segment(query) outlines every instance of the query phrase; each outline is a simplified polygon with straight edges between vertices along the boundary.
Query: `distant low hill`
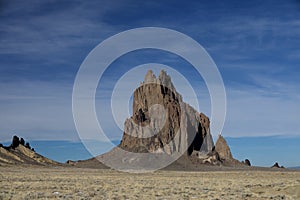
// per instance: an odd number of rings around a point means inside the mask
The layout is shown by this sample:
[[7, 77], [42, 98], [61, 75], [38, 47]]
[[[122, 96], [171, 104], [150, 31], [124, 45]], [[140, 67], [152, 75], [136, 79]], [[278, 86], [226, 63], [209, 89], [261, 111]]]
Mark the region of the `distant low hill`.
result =
[[17, 164], [22, 164], [43, 165], [59, 165], [61, 164], [57, 162], [47, 158], [35, 152], [36, 151], [32, 148], [31, 148], [29, 142], [25, 143], [25, 141], [22, 137], [21, 140], [18, 136], [14, 136], [11, 145], [7, 146], [2, 146], [4, 145], [0, 144], [0, 166], [2, 165]]
[[293, 167], [288, 168], [290, 169], [295, 169], [300, 170], [300, 166], [297, 166]]

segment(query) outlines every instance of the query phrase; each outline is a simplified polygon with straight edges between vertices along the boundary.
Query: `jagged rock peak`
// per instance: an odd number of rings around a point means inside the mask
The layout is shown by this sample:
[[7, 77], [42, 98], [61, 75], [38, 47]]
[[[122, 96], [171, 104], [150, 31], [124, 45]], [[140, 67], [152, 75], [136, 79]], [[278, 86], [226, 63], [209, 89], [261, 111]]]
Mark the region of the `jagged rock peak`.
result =
[[229, 147], [226, 141], [222, 135], [219, 135], [219, 136], [216, 143], [215, 148], [215, 149], [218, 153], [221, 159], [228, 160], [232, 160], [233, 158]]
[[165, 72], [167, 71], [161, 70], [158, 78], [160, 82], [160, 84], [164, 85], [164, 86], [169, 88], [173, 90], [175, 90], [175, 88], [171, 80], [171, 77]]
[[156, 77], [152, 70], [148, 70], [148, 71], [145, 76], [144, 81], [142, 84], [145, 84], [154, 83], [162, 85], [173, 91], [177, 91], [176, 90], [172, 82], [171, 77], [167, 74], [165, 70], [161, 70], [157, 79]]
[[146, 74], [144, 79], [144, 83], [152, 83], [156, 82], [156, 78], [155, 73], [154, 75], [152, 70], [148, 70], [147, 74]]

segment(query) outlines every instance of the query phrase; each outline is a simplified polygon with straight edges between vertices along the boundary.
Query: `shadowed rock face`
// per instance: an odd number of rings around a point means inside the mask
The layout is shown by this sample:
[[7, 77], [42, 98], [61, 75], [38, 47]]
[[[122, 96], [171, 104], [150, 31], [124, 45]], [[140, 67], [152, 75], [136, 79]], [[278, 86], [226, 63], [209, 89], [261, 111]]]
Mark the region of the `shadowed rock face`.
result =
[[15, 136], [13, 136], [13, 138], [11, 146], [13, 149], [17, 148], [19, 145], [20, 144], [19, 137]]
[[124, 132], [122, 140], [119, 146], [124, 149], [131, 152], [145, 152], [160, 153], [164, 152], [171, 155], [174, 152], [183, 152], [189, 155], [191, 155], [193, 151], [198, 151], [206, 154], [212, 151], [214, 144], [210, 132], [210, 122], [207, 116], [202, 113], [197, 112], [194, 108], [182, 101], [182, 97], [176, 90], [170, 78], [165, 71], [161, 71], [157, 79], [151, 70], [149, 70], [140, 86], [135, 91], [133, 97], [133, 116], [126, 120], [124, 126]]

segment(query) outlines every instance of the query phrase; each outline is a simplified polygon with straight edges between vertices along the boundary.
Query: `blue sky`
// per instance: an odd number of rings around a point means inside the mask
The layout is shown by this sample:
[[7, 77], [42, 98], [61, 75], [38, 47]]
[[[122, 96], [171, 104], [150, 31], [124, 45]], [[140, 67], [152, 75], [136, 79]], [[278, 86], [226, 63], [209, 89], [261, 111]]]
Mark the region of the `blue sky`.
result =
[[[187, 1], [154, 1], [148, 2], [134, 1], [10, 1], [6, 0], [0, 2], [0, 136], [0, 141], [9, 141], [14, 133], [30, 140], [49, 140], [78, 141], [72, 115], [72, 89], [76, 74], [83, 60], [93, 48], [105, 39], [122, 31], [134, 28], [149, 26], [165, 27], [179, 31], [195, 39], [207, 50], [217, 65], [223, 78], [227, 94], [227, 116], [222, 135], [229, 137], [271, 137], [278, 136], [291, 139], [300, 137], [300, 129], [298, 121], [300, 117], [300, 81], [299, 77], [300, 45], [300, 2], [291, 0], [279, 1]], [[109, 92], [115, 81], [131, 67], [149, 62], [162, 63], [179, 70], [190, 81], [196, 92], [203, 112], [210, 114], [210, 102], [206, 87], [200, 76], [196, 76], [191, 66], [176, 56], [165, 52], [150, 50], [133, 52], [121, 57], [108, 68], [102, 81]], [[113, 140], [120, 139], [122, 133], [108, 115], [105, 129]], [[110, 92], [106, 94], [97, 93], [98, 104], [102, 104], [110, 96]], [[276, 143], [268, 142], [269, 147], [275, 147]], [[285, 149], [286, 154], [295, 153], [289, 149]], [[295, 145], [292, 141], [289, 145]]]

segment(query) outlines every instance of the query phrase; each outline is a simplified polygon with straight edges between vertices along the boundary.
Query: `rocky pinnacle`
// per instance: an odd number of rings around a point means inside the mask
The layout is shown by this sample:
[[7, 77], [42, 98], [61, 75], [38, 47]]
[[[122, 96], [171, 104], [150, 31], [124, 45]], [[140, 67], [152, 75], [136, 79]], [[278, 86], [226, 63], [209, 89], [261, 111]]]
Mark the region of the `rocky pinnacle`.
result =
[[210, 130], [210, 121], [208, 117], [202, 113], [197, 112], [196, 110], [187, 103], [183, 102], [182, 97], [176, 90], [171, 80], [171, 78], [163, 69], [157, 78], [150, 69], [145, 76], [144, 80], [134, 92], [133, 97], [133, 115], [125, 121], [122, 140], [119, 146], [125, 150], [132, 152], [139, 152], [164, 153], [171, 154], [175, 152], [185, 153], [190, 156], [195, 151], [205, 154], [211, 153], [214, 146]]

